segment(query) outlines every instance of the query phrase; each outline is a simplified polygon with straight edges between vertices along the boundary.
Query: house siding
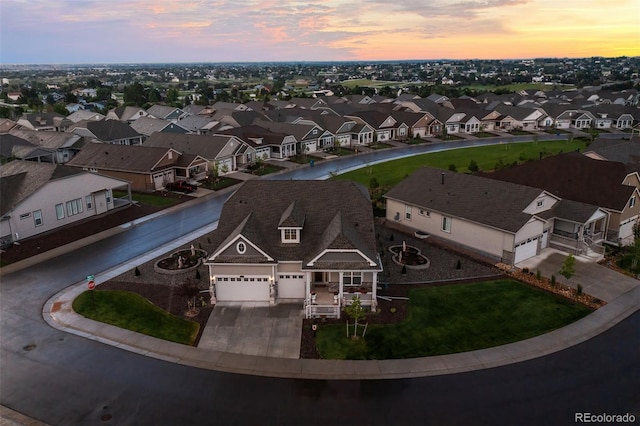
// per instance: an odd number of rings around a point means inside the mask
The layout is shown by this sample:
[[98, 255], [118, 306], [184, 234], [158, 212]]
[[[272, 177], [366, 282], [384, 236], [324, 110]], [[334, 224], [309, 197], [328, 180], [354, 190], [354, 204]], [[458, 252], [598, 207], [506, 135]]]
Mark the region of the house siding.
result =
[[[424, 211], [429, 211], [429, 217], [420, 215], [420, 207], [412, 206], [411, 220], [405, 219], [405, 211], [407, 204], [387, 199], [387, 219], [393, 221], [396, 213], [400, 211], [400, 218], [399, 223], [410, 228], [423, 231], [435, 236], [470, 248], [499, 259], [503, 258], [503, 251], [513, 251], [514, 241], [514, 235], [507, 232], [483, 226], [457, 217], [453, 217], [423, 208]], [[443, 216], [452, 217], [451, 232], [442, 231]]]
[[[110, 210], [114, 208], [113, 198], [108, 205], [98, 206], [97, 202], [101, 200], [99, 196], [94, 197], [92, 209], [87, 209], [85, 197], [104, 190], [126, 185], [126, 182], [121, 182], [91, 173], [87, 173], [50, 182], [27, 198], [14, 209], [8, 222], [10, 229], [15, 241], [15, 233], [19, 234], [17, 240], [28, 238], [95, 215], [100, 211]], [[70, 216], [67, 212], [66, 202], [79, 199], [83, 211]], [[42, 225], [35, 227], [33, 212], [40, 210], [42, 215]], [[64, 218], [57, 219], [56, 204], [63, 204]], [[30, 215], [21, 219], [20, 215]], [[1, 236], [5, 236], [5, 228]]]

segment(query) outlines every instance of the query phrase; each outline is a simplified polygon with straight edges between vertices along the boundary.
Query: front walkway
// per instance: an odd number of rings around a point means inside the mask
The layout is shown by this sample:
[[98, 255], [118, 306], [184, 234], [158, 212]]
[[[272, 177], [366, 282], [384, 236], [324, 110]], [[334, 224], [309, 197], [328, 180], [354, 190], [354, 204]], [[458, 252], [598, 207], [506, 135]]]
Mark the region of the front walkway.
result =
[[526, 268], [535, 273], [539, 270], [542, 276], [549, 278], [555, 274], [557, 281], [575, 288], [580, 283], [585, 293], [605, 301], [610, 302], [632, 289], [640, 285], [640, 281], [619, 273], [599, 264], [579, 256], [576, 257], [575, 274], [569, 281], [558, 273], [568, 254], [555, 249], [546, 248], [538, 255], [514, 265], [519, 268]]
[[267, 305], [263, 303], [249, 303], [230, 305], [219, 304], [214, 307], [198, 344], [198, 348], [224, 352], [267, 357], [297, 359], [300, 355], [303, 316], [302, 303]]

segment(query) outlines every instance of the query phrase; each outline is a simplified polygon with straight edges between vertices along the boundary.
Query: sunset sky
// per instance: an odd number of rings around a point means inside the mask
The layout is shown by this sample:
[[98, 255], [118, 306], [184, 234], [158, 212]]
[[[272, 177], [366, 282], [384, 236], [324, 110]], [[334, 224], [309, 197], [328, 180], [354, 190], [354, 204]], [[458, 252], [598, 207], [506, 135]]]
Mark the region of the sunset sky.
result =
[[255, 61], [312, 61], [507, 58], [618, 56], [640, 56], [640, 0], [314, 0], [304, 1], [282, 0], [122, 0], [2, 0], [0, 4], [0, 63], [224, 62]]

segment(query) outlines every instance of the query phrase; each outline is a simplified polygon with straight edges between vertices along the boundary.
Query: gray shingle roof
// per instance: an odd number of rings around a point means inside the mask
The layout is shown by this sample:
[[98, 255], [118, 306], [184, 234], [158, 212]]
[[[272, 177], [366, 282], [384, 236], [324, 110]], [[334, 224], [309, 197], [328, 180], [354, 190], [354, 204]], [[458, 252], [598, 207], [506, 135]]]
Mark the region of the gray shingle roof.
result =
[[530, 220], [532, 215], [523, 213], [524, 209], [543, 192], [538, 189], [466, 174], [424, 167], [419, 169], [387, 193], [385, 197], [403, 202], [427, 209], [479, 223], [514, 233]]
[[[278, 261], [303, 261], [303, 266], [328, 248], [356, 248], [377, 263], [377, 255], [373, 217], [369, 198], [355, 183], [344, 181], [283, 181], [251, 180], [244, 183], [226, 202], [221, 213], [218, 229], [212, 233], [212, 243], [219, 249], [239, 235], [242, 235]], [[279, 224], [292, 216], [297, 216], [296, 223], [300, 223], [300, 215], [304, 215], [303, 228], [300, 235], [300, 243], [282, 243]], [[379, 270], [380, 266], [371, 266], [365, 262], [355, 262], [351, 266], [357, 269], [370, 269]], [[246, 258], [232, 259], [224, 258], [215, 261], [238, 261], [247, 262]]]
[[5, 164], [0, 167], [0, 189], [2, 196], [2, 202], [0, 206], [0, 214], [3, 215], [11, 210], [21, 202], [43, 186], [49, 181], [86, 172], [80, 170], [65, 166], [48, 163], [40, 163], [28, 161], [22, 161], [16, 160]]

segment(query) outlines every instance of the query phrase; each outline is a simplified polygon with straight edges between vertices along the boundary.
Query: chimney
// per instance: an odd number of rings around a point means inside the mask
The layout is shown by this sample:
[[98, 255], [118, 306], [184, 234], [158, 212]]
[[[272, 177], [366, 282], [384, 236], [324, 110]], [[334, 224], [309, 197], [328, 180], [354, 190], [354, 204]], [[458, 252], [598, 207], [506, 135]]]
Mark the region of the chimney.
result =
[[441, 174], [441, 184], [444, 184], [445, 173], [443, 171]]

